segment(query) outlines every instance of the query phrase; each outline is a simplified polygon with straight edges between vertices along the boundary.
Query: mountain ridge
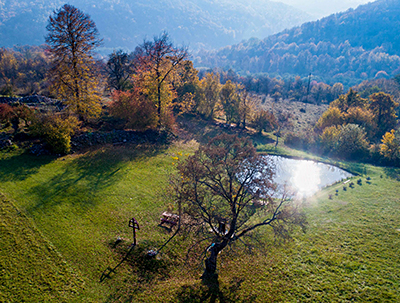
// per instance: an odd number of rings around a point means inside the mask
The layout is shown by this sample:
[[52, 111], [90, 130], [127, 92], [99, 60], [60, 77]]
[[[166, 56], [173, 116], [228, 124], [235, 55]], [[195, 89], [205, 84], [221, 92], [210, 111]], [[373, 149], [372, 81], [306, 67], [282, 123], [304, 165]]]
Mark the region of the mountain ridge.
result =
[[311, 73], [319, 79], [330, 83], [351, 81], [353, 85], [370, 78], [383, 77], [388, 78], [400, 73], [400, 39], [397, 35], [400, 29], [400, 0], [379, 0], [342, 13], [337, 13], [319, 20], [305, 23], [300, 26], [269, 36], [262, 40], [250, 39], [235, 45], [228, 46], [215, 51], [198, 53], [195, 57], [195, 66], [212, 68], [216, 66], [228, 69], [230, 68], [243, 74], [265, 73], [272, 75], [307, 76]]
[[[267, 0], [236, 1], [230, 0], [217, 1], [213, 0], [137, 0], [133, 1], [121, 0], [108, 0], [94, 1], [72, 0], [68, 3], [89, 14], [96, 23], [100, 33], [104, 40], [104, 47], [109, 49], [122, 48], [133, 50], [135, 46], [146, 38], [156, 35], [165, 30], [179, 44], [189, 44], [193, 49], [206, 48], [210, 49], [236, 43], [253, 36], [264, 37], [268, 35], [299, 24], [311, 19], [309, 15], [287, 5]], [[0, 4], [0, 40], [3, 46], [10, 47], [17, 44], [39, 44], [44, 43], [45, 29], [48, 17], [53, 10], [61, 7], [64, 1], [56, 0], [49, 4], [43, 0], [23, 1], [9, 0]]]

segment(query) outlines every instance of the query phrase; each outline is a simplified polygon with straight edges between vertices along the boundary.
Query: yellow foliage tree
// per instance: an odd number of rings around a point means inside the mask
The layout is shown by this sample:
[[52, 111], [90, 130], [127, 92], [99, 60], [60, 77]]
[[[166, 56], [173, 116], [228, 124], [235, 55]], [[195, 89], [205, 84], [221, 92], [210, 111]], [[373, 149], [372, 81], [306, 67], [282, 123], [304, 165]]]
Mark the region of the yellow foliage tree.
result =
[[400, 160], [400, 139], [396, 137], [396, 133], [394, 129], [393, 128], [390, 132], [386, 132], [383, 136], [381, 140], [382, 144], [380, 146], [380, 154], [384, 156], [386, 158], [392, 161], [395, 160]]
[[335, 107], [329, 107], [322, 115], [316, 124], [315, 128], [321, 131], [325, 129], [327, 127], [329, 127], [337, 125], [341, 125], [343, 122], [343, 115], [339, 108]]
[[320, 136], [320, 141], [321, 145], [326, 152], [332, 151], [335, 150], [340, 132], [340, 128], [338, 126], [334, 125], [333, 126], [327, 127], [325, 128], [323, 132]]
[[94, 67], [93, 50], [102, 43], [98, 36], [98, 32], [95, 24], [88, 15], [71, 5], [65, 4], [62, 8], [56, 11], [49, 17], [49, 21], [47, 26], [48, 34], [45, 41], [48, 45], [48, 50], [52, 60], [52, 66], [50, 70], [52, 89], [57, 96], [65, 102], [69, 110], [77, 114], [81, 120], [85, 121], [89, 118], [97, 116], [100, 112], [100, 94], [98, 88], [99, 83], [98, 78], [94, 73]]
[[136, 48], [134, 56], [137, 67], [137, 72], [146, 72], [147, 76], [147, 80], [153, 83], [149, 85], [155, 93], [158, 118], [158, 125], [160, 128], [163, 124], [163, 117], [162, 112], [166, 113], [168, 111], [164, 108], [168, 101], [163, 98], [167, 97], [171, 94], [165, 92], [172, 92], [169, 86], [174, 74], [186, 61], [189, 53], [185, 47], [175, 47], [170, 40], [168, 34], [165, 32], [158, 37], [154, 37], [153, 41], [144, 41], [144, 43]]
[[197, 107], [197, 111], [207, 119], [211, 119], [213, 118], [216, 105], [219, 99], [219, 94], [221, 85], [219, 79], [219, 74], [209, 73], [200, 81], [199, 87], [200, 85], [200, 94], [199, 103]]

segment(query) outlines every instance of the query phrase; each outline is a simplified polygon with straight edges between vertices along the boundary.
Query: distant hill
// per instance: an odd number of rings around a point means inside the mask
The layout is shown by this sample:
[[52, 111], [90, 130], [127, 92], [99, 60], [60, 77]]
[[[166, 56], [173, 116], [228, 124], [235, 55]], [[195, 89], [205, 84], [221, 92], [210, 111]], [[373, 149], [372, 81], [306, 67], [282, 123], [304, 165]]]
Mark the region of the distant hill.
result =
[[[209, 48], [217, 48], [238, 42], [253, 37], [261, 38], [300, 24], [311, 19], [309, 15], [299, 10], [284, 4], [267, 0], [121, 0], [70, 0], [69, 3], [89, 14], [96, 23], [100, 33], [104, 40], [104, 48], [112, 49], [119, 48], [126, 48], [131, 50], [146, 37], [151, 38], [164, 30], [168, 31], [171, 37], [179, 44], [184, 43], [194, 49], [202, 47]], [[45, 28], [49, 15], [53, 10], [61, 7], [66, 1], [56, 0], [52, 1], [38, 0], [8, 0], [0, 2], [0, 46], [10, 47], [14, 45], [37, 44], [44, 44]]]
[[359, 82], [364, 79], [373, 78], [387, 78], [400, 73], [400, 0], [379, 0], [375, 2], [360, 6], [356, 10], [351, 9], [343, 13], [335, 14], [314, 22], [309, 22], [297, 27], [269, 36], [263, 40], [251, 39], [236, 45], [226, 47], [214, 52], [199, 53], [195, 60], [197, 66], [230, 68], [243, 73], [263, 73], [285, 75], [296, 75], [305, 76], [312, 72], [314, 77], [330, 82]]

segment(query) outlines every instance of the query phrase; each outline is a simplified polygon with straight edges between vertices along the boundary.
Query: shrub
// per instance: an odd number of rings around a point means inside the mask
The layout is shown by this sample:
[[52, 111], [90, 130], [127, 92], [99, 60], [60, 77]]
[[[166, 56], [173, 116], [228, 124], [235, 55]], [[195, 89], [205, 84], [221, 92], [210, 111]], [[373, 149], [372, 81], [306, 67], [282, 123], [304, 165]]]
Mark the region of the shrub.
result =
[[340, 133], [340, 128], [336, 126], [332, 126], [325, 128], [323, 132], [319, 137], [320, 147], [321, 145], [321, 150], [325, 153], [329, 153], [336, 150], [336, 146], [338, 141], [338, 137]]
[[268, 132], [273, 130], [274, 129], [278, 126], [278, 122], [276, 118], [272, 112], [263, 110], [260, 110], [260, 111], [256, 113], [252, 121], [254, 125], [256, 130], [260, 133], [264, 130], [264, 131]]
[[5, 103], [1, 103], [0, 106], [0, 123], [7, 124], [8, 124], [14, 115], [13, 108], [9, 105]]
[[34, 122], [31, 127], [31, 134], [38, 136], [44, 139], [54, 153], [61, 154], [66, 154], [70, 152], [71, 146], [71, 136], [75, 131], [78, 127], [79, 123], [78, 119], [74, 116], [64, 116], [60, 114], [48, 114], [44, 115], [37, 116]]
[[285, 139], [285, 144], [291, 147], [300, 149], [305, 150], [309, 150], [315, 143], [314, 133], [310, 131], [306, 132], [302, 132], [298, 133], [290, 132], [286, 134]]
[[321, 148], [324, 153], [331, 153], [341, 158], [347, 159], [362, 158], [368, 154], [369, 144], [366, 138], [366, 133], [364, 128], [358, 125], [354, 124], [348, 124], [344, 125], [338, 126], [333, 126], [325, 128], [323, 132], [319, 137], [320, 144]]
[[143, 94], [136, 90], [128, 92], [115, 91], [112, 96], [113, 102], [110, 106], [110, 112], [112, 116], [116, 117], [125, 121], [124, 128], [131, 128], [140, 130], [144, 130], [148, 128], [155, 128], [157, 125], [157, 110], [152, 101]]
[[393, 128], [390, 132], [386, 132], [383, 136], [381, 140], [382, 144], [380, 144], [380, 154], [385, 158], [390, 161], [394, 163], [399, 162], [400, 158], [400, 137], [398, 133]]
[[336, 147], [336, 153], [339, 157], [347, 159], [363, 158], [368, 154], [368, 150], [369, 144], [366, 138], [366, 133], [363, 127], [355, 124], [348, 124], [346, 125], [340, 126], [340, 130]]
[[343, 115], [339, 109], [335, 107], [331, 107], [326, 111], [324, 112], [318, 121], [315, 126], [316, 130], [322, 130], [328, 127], [336, 125], [339, 125], [343, 123]]

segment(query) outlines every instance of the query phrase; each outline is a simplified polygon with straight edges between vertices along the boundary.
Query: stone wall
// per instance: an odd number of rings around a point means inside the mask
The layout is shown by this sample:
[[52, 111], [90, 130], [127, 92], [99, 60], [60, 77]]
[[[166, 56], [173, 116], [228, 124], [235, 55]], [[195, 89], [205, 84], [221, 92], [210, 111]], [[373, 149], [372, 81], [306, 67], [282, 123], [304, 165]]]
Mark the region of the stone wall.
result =
[[77, 135], [71, 138], [71, 146], [73, 151], [77, 151], [93, 146], [97, 146], [106, 144], [121, 145], [130, 143], [139, 144], [147, 143], [154, 144], [166, 144], [172, 139], [173, 135], [167, 132], [160, 132], [153, 130], [148, 130], [144, 132], [131, 131], [127, 130], [115, 130], [111, 132], [89, 132]]
[[5, 103], [11, 105], [17, 103], [24, 104], [30, 107], [39, 107], [54, 106], [61, 110], [62, 106], [62, 102], [56, 99], [52, 99], [44, 96], [36, 95], [31, 95], [33, 96], [28, 96], [19, 98], [13, 97], [0, 97], [0, 103]]

